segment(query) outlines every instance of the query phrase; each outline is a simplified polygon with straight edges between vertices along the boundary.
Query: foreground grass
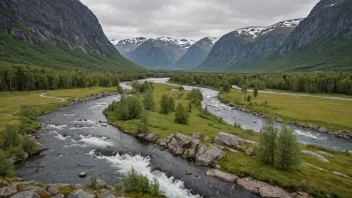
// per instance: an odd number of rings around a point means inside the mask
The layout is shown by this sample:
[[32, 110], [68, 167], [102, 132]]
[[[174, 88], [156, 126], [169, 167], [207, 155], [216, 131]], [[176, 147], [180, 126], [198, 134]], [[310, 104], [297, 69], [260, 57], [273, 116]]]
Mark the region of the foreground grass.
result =
[[[304, 155], [302, 157], [300, 166], [291, 171], [282, 171], [262, 164], [257, 160], [255, 156], [248, 156], [241, 152], [233, 153], [226, 150], [226, 157], [219, 162], [223, 170], [235, 174], [242, 177], [249, 176], [253, 178], [267, 182], [274, 185], [279, 185], [290, 191], [301, 190], [308, 192], [315, 197], [324, 197], [328, 194], [333, 197], [349, 197], [352, 193], [352, 179], [339, 176], [332, 173], [319, 170], [307, 165], [308, 164], [330, 171], [335, 171], [346, 175], [352, 178], [352, 157], [344, 153], [336, 151], [331, 151], [327, 149], [316, 147], [300, 145], [301, 149], [313, 151], [323, 150], [334, 156], [332, 157], [324, 156], [331, 162], [325, 163], [320, 161], [310, 156]], [[156, 109], [148, 114], [150, 132], [159, 134], [160, 137], [165, 137], [179, 132], [186, 135], [191, 135], [195, 132], [200, 132], [214, 140], [215, 136], [221, 131], [231, 133], [247, 139], [258, 140], [259, 136], [248, 134], [245, 130], [233, 127], [212, 116], [206, 119], [199, 116], [200, 111], [194, 108], [190, 114], [189, 124], [185, 125], [176, 124], [174, 121], [174, 112], [167, 115], [159, 114], [160, 104], [160, 99], [163, 94], [167, 94], [172, 95], [177, 103], [181, 103], [187, 107], [189, 102], [186, 98], [188, 91], [174, 91], [178, 87], [162, 84], [154, 84], [154, 100], [156, 103]], [[135, 135], [137, 134], [137, 130], [140, 120], [118, 121], [114, 112], [107, 112], [108, 119], [120, 128]]]
[[[250, 110], [277, 115], [287, 121], [296, 121], [308, 124], [309, 123], [335, 130], [352, 130], [351, 114], [352, 110], [352, 101], [336, 100], [325, 98], [319, 98], [281, 95], [277, 94], [259, 93], [258, 97], [254, 98], [252, 93], [246, 93], [252, 96], [252, 101], [249, 103], [244, 101], [244, 94], [239, 90], [231, 90], [231, 92], [219, 95], [219, 99], [226, 103], [233, 103], [244, 106]], [[266, 101], [268, 105], [264, 105]]]
[[[27, 106], [32, 108], [40, 115], [46, 112], [57, 109], [70, 103], [69, 99], [78, 98], [86, 98], [94, 94], [95, 94], [107, 91], [108, 92], [112, 92], [116, 91], [116, 87], [109, 88], [95, 87], [90, 88], [84, 88], [70, 89], [50, 91], [45, 90], [24, 92], [0, 92], [0, 132], [6, 124], [20, 124], [20, 118], [18, 114], [21, 106]], [[63, 102], [59, 99], [43, 97], [39, 96], [43, 93], [47, 93], [47, 96], [65, 98], [69, 100]], [[29, 129], [38, 127], [38, 122], [34, 122], [29, 126], [26, 127]]]

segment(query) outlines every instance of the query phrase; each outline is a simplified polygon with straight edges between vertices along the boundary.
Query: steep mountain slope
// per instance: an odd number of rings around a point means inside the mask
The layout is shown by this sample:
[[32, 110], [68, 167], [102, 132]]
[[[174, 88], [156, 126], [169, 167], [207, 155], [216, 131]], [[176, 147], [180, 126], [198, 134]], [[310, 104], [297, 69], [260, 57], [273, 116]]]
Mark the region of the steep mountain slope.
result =
[[128, 54], [133, 51], [140, 45], [146, 41], [147, 39], [143, 37], [136, 37], [136, 38], [120, 40], [120, 41], [113, 40], [111, 41], [112, 43], [124, 57], [127, 57]]
[[61, 68], [70, 68], [74, 67], [85, 68], [93, 70], [111, 70], [115, 71], [128, 70], [140, 70], [141, 68], [122, 57], [106, 37], [98, 20], [91, 11], [78, 0], [62, 0], [58, 1], [44, 0], [29, 1], [23, 0], [2, 0], [0, 3], [0, 46], [1, 50], [0, 55], [0, 60], [8, 62], [31, 64]]
[[211, 49], [215, 43], [219, 38], [211, 37], [205, 37], [192, 45], [187, 51], [178, 61], [174, 67], [174, 69], [185, 70], [193, 69], [194, 68], [204, 61], [208, 55]]
[[128, 59], [139, 65], [152, 69], [172, 69], [172, 67], [180, 58], [194, 42], [189, 40], [183, 39], [176, 39], [168, 37], [161, 37], [154, 39], [150, 39], [143, 43], [139, 46], [132, 52], [127, 55]]
[[288, 35], [292, 32], [302, 19], [291, 19], [293, 20], [288, 20], [277, 23], [268, 27], [248, 27], [236, 30], [223, 36], [214, 46], [206, 59], [197, 69], [202, 70], [233, 70], [251, 65], [259, 61], [271, 53], [276, 51], [282, 44]]
[[307, 18], [303, 20], [300, 24], [287, 38], [280, 49], [275, 53], [272, 54], [267, 58], [245, 70], [252, 71], [285, 71], [289, 70], [310, 71], [322, 71], [326, 70], [333, 71], [352, 71], [352, 0], [322, 0], [316, 5]]

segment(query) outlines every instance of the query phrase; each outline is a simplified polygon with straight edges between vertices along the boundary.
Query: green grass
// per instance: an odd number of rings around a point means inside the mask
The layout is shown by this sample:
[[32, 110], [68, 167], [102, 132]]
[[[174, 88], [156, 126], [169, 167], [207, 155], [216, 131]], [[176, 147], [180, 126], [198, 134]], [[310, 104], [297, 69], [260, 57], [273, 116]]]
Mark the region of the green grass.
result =
[[[255, 156], [246, 156], [243, 152], [233, 153], [226, 150], [226, 157], [219, 162], [223, 170], [237, 175], [243, 177], [249, 176], [253, 178], [284, 187], [287, 191], [294, 191], [300, 189], [305, 191], [316, 197], [324, 197], [328, 194], [334, 197], [349, 197], [352, 193], [352, 179], [345, 178], [330, 173], [315, 169], [305, 163], [331, 171], [335, 171], [346, 175], [352, 178], [352, 157], [343, 152], [334, 151], [316, 146], [310, 146], [300, 145], [301, 149], [313, 151], [321, 150], [330, 153], [333, 157], [324, 156], [331, 162], [326, 163], [322, 162], [311, 156], [302, 155], [301, 164], [295, 169], [291, 171], [284, 171], [267, 166], [259, 162]], [[161, 84], [154, 84], [154, 99], [157, 104], [157, 109], [153, 112], [148, 112], [150, 132], [159, 134], [160, 138], [179, 132], [186, 135], [191, 135], [195, 132], [201, 132], [205, 135], [210, 136], [212, 141], [220, 131], [231, 133], [247, 139], [256, 140], [260, 137], [256, 134], [250, 135], [243, 129], [233, 127], [223, 122], [219, 122], [217, 118], [212, 116], [207, 119], [202, 118], [198, 115], [199, 111], [193, 108], [188, 125], [179, 125], [174, 122], [174, 113], [164, 115], [159, 113], [159, 100], [163, 94], [171, 94], [174, 98], [178, 98], [182, 91], [171, 91], [178, 87]], [[118, 121], [114, 112], [108, 112], [108, 118], [115, 125], [124, 130], [136, 135], [139, 120]], [[185, 97], [189, 91], [183, 91], [183, 97], [176, 99], [176, 103], [183, 103], [186, 107], [189, 102]]]
[[[33, 108], [37, 113], [39, 115], [49, 111], [54, 110], [60, 107], [67, 105], [71, 101], [59, 102], [61, 100], [49, 98], [41, 97], [40, 98], [40, 94], [45, 93], [49, 96], [68, 98], [81, 98], [79, 99], [85, 98], [97, 93], [106, 92], [104, 91], [112, 92], [117, 89], [114, 87], [110, 88], [96, 87], [91, 88], [82, 88], [72, 89], [58, 90], [52, 91], [44, 90], [24, 92], [0, 92], [0, 132], [6, 124], [19, 124], [20, 119], [18, 114], [21, 106], [28, 106]], [[40, 124], [34, 121], [27, 129], [36, 128]]]
[[[242, 136], [246, 138], [254, 138], [247, 134], [243, 134], [243, 130], [234, 127], [219, 121], [219, 118], [211, 116], [206, 119], [199, 116], [200, 111], [195, 107], [192, 108], [192, 112], [190, 113], [189, 124], [186, 125], [176, 124], [174, 120], [175, 118], [175, 114], [174, 112], [167, 115], [161, 114], [159, 113], [160, 107], [160, 100], [163, 94], [169, 94], [173, 96], [175, 100], [176, 106], [179, 103], [183, 104], [184, 107], [188, 108], [188, 104], [189, 102], [186, 98], [189, 91], [172, 91], [172, 89], [177, 89], [178, 87], [169, 85], [159, 84], [154, 84], [154, 90], [153, 94], [156, 105], [156, 109], [152, 112], [148, 111], [149, 127], [152, 132], [159, 134], [160, 137], [166, 137], [174, 134], [178, 132], [183, 134], [190, 135], [196, 132], [201, 132], [205, 135], [213, 139], [220, 131], [227, 132], [235, 134]], [[123, 129], [133, 134], [137, 133], [138, 126], [140, 122], [138, 119], [125, 121], [118, 121], [114, 112], [108, 112], [107, 114], [109, 119], [113, 121], [114, 124]], [[183, 92], [183, 96], [180, 98], [177, 97]]]
[[[334, 100], [326, 98], [322, 98], [291, 96], [275, 94], [259, 93], [259, 97], [255, 98], [253, 97], [253, 93], [250, 92], [246, 95], [252, 95], [252, 103], [244, 102], [244, 93], [242, 93], [238, 90], [231, 90], [231, 93], [227, 93], [219, 95], [220, 100], [226, 103], [230, 102], [242, 105], [251, 110], [276, 115], [287, 121], [296, 121], [304, 123], [311, 123], [331, 129], [336, 130], [352, 130], [351, 114], [352, 110], [352, 101]], [[263, 105], [267, 101], [269, 105]]]

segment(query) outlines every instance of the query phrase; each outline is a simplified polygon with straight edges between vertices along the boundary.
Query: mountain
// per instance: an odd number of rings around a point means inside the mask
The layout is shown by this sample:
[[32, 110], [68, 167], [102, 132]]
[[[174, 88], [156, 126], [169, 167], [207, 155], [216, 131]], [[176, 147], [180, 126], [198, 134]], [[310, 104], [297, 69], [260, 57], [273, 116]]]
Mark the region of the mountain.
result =
[[282, 44], [288, 35], [292, 32], [302, 19], [291, 19], [293, 20], [288, 20], [277, 23], [268, 27], [261, 27], [251, 26], [239, 29], [222, 36], [219, 41], [215, 43], [208, 56], [205, 60], [197, 69], [202, 70], [233, 70], [251, 65], [259, 61], [271, 53], [276, 51]]
[[352, 71], [352, 0], [321, 0], [314, 8], [306, 19], [302, 21], [298, 27], [289, 35], [278, 52], [273, 54], [257, 64], [247, 69], [249, 70], [266, 71]]
[[195, 41], [184, 39], [177, 39], [169, 37], [161, 37], [154, 39], [149, 39], [140, 45], [132, 52], [127, 55], [128, 59], [135, 63], [150, 69], [172, 69], [172, 65], [173, 67], [181, 57], [194, 42]]
[[174, 69], [185, 70], [193, 69], [194, 68], [204, 61], [208, 55], [211, 49], [215, 43], [219, 38], [213, 37], [205, 37], [192, 45], [187, 51], [178, 61], [174, 67]]
[[146, 41], [147, 39], [143, 37], [136, 37], [136, 38], [120, 40], [120, 41], [115, 40], [111, 40], [111, 42], [118, 50], [124, 57], [128, 57], [128, 54], [133, 51], [140, 45]]
[[31, 1], [23, 0], [0, 0], [0, 61], [33, 65], [46, 66], [58, 68], [83, 68], [93, 70], [117, 71], [128, 70], [142, 70], [139, 66], [125, 59], [121, 55], [106, 37], [98, 20], [90, 10], [78, 0], [62, 0], [58, 1], [42, 0]]

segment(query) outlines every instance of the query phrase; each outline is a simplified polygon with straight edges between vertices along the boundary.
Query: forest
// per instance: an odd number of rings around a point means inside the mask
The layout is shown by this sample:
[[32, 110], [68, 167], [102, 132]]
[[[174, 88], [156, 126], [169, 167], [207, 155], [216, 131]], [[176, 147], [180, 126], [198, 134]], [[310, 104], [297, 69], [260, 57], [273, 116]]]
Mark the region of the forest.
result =
[[110, 87], [117, 86], [120, 81], [124, 81], [142, 79], [150, 77], [161, 77], [170, 76], [170, 74], [166, 72], [165, 73], [159, 72], [142, 72], [126, 73], [94, 72], [76, 69], [68, 70], [63, 70], [32, 66], [17, 64], [12, 64], [4, 62], [0, 62], [0, 91], [21, 91], [44, 90], [69, 89], [72, 88], [82, 88], [98, 86], [105, 87]]
[[227, 85], [229, 83], [232, 85], [237, 85], [241, 87], [252, 88], [257, 88], [262, 90], [267, 89], [272, 89], [296, 92], [316, 93], [341, 94], [352, 95], [352, 73], [342, 72], [334, 73], [303, 73], [281, 74], [258, 74], [254, 75], [244, 74], [233, 74], [229, 73], [225, 74], [207, 73], [192, 73], [176, 74], [171, 77], [170, 81], [182, 84], [205, 86], [220, 89]]

